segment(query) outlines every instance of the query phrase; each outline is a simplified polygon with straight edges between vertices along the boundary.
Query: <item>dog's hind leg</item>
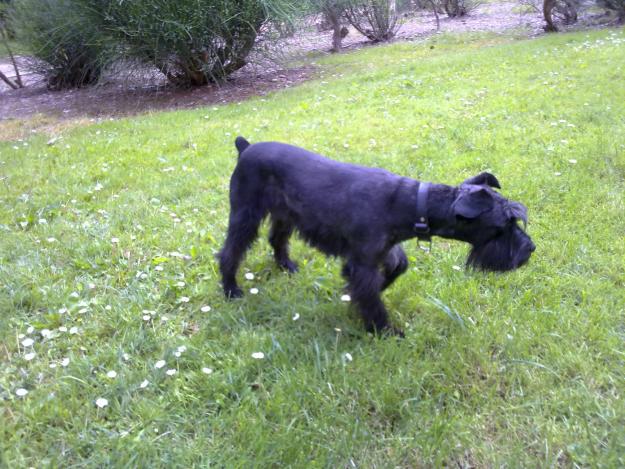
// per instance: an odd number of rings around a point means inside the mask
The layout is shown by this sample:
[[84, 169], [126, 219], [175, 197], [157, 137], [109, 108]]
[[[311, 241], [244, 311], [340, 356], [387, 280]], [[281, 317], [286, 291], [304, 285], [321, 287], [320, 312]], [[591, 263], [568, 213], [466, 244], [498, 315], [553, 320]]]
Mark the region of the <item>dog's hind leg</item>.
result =
[[358, 307], [365, 324], [367, 331], [375, 333], [385, 332], [389, 332], [403, 337], [403, 332], [390, 326], [386, 309], [380, 297], [381, 289], [384, 283], [384, 277], [376, 265], [371, 266], [350, 262], [343, 267], [343, 274], [347, 276], [349, 281], [348, 287], [352, 298]]
[[274, 251], [274, 257], [279, 267], [291, 273], [295, 273], [298, 269], [297, 264], [290, 259], [289, 254], [288, 241], [293, 231], [293, 225], [288, 221], [283, 219], [272, 217], [272, 223], [269, 236], [269, 241]]
[[236, 273], [243, 258], [247, 250], [250, 248], [258, 233], [258, 228], [264, 216], [263, 210], [260, 207], [248, 206], [245, 208], [231, 211], [227, 236], [224, 246], [219, 255], [220, 270], [222, 275], [222, 281], [224, 292], [227, 298], [234, 298], [241, 297], [243, 293], [236, 283]]
[[397, 278], [407, 270], [408, 265], [408, 261], [405, 253], [401, 246], [397, 244], [390, 249], [385, 258], [383, 264], [383, 268], [384, 280], [381, 289], [382, 291], [389, 287]]

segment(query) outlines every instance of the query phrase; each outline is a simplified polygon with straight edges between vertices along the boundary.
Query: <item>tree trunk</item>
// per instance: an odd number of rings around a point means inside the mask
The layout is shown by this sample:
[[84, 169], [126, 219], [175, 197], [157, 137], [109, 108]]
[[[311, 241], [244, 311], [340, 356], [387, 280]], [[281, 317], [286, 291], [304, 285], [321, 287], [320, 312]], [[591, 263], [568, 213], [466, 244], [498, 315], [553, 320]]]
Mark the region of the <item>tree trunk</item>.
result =
[[11, 81], [5, 74], [0, 71], [0, 79], [6, 83], [7, 85], [13, 89], [18, 89], [18, 86]]
[[543, 7], [543, 15], [546, 22], [544, 29], [547, 32], [557, 32], [558, 30], [553, 21], [552, 16], [552, 11], [555, 5], [556, 0], [544, 0]]
[[439, 31], [440, 29], [440, 21], [437, 6], [433, 0], [429, 0], [430, 5], [431, 3], [433, 13], [434, 13], [436, 20], [436, 30]]
[[8, 85], [14, 88], [23, 88], [23, 84], [19, 70], [16, 60], [8, 43], [8, 34], [3, 24], [0, 24], [0, 33], [2, 37], [5, 46], [8, 53], [16, 74], [16, 78], [15, 82], [17, 86], [13, 86], [8, 81], [8, 79], [4, 74], [1, 78], [6, 82], [10, 84]]
[[328, 22], [331, 26], [333, 31], [331, 52], [340, 52], [342, 45], [341, 43], [343, 38], [341, 25], [340, 20], [340, 12], [335, 8], [331, 6], [327, 6], [323, 12]]

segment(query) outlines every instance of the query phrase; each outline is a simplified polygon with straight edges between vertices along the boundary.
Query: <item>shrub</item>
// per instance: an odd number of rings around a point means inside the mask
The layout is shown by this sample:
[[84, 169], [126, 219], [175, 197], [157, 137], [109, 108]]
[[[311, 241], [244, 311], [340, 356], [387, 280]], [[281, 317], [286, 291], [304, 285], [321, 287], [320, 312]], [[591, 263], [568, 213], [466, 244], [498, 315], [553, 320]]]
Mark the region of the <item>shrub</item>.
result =
[[366, 0], [353, 2], [345, 9], [345, 15], [350, 24], [359, 32], [370, 40], [376, 42], [389, 40], [393, 38], [399, 28], [399, 26], [395, 0]]
[[56, 89], [81, 86], [94, 83], [100, 78], [109, 56], [109, 43], [103, 33], [103, 16], [95, 9], [91, 8], [88, 1], [74, 0], [17, 0], [15, 4], [12, 23], [20, 39], [28, 48], [37, 60], [30, 66], [44, 75], [50, 88]]
[[9, 6], [11, 2], [8, 0], [0, 0], [0, 24], [4, 24], [6, 21], [8, 14]]
[[459, 17], [464, 16], [472, 12], [483, 3], [481, 0], [434, 0], [434, 2], [439, 4], [442, 9], [446, 13], [448, 17]]
[[323, 21], [327, 24], [328, 29], [332, 29], [333, 33], [332, 40], [332, 45], [331, 52], [340, 52], [342, 39], [348, 34], [348, 29], [343, 25], [345, 11], [348, 5], [349, 0], [309, 0], [311, 11], [314, 13], [321, 13], [323, 16]]
[[246, 59], [253, 47], [259, 30], [270, 17], [287, 16], [290, 4], [286, 1], [248, 0], [135, 0], [122, 2], [110, 1], [109, 26], [125, 45], [127, 54], [140, 61], [154, 66], [176, 85], [200, 85], [223, 79], [246, 64]]
[[290, 11], [294, 11], [295, 0], [134, 0], [130, 1], [108, 0], [17, 0], [16, 6], [15, 23], [23, 40], [37, 59], [36, 69], [45, 74], [50, 87], [57, 88], [90, 84], [98, 80], [106, 67], [114, 61], [129, 66], [136, 64], [154, 66], [176, 85], [200, 85], [223, 79], [246, 64], [246, 58], [254, 45], [259, 29], [268, 19], [288, 20]]
[[545, 31], [558, 31], [556, 23], [561, 23], [567, 25], [577, 22], [578, 18], [578, 14], [582, 6], [582, 0], [542, 0], [542, 2], [537, 0], [524, 0], [524, 3], [538, 11], [542, 10], [543, 17], [546, 24], [544, 27]]
[[611, 10], [617, 13], [619, 23], [625, 23], [625, 0], [597, 0], [598, 5], [609, 10]]

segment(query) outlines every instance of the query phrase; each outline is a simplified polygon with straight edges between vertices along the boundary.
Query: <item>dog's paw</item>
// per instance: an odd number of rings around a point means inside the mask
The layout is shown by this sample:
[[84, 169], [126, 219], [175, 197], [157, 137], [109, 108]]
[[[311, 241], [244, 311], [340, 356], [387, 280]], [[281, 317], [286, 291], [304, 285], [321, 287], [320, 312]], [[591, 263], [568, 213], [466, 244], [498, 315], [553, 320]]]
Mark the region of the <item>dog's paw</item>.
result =
[[390, 325], [387, 325], [380, 328], [372, 327], [367, 329], [367, 331], [375, 336], [382, 338], [394, 337], [401, 338], [405, 338], [405, 334], [404, 334], [403, 330]]
[[403, 339], [405, 338], [405, 334], [402, 329], [397, 328], [389, 325], [384, 327], [380, 329], [375, 329], [372, 331], [374, 335], [383, 338], [389, 338], [394, 337]]
[[229, 288], [225, 288], [224, 291], [225, 295], [227, 299], [232, 299], [241, 298], [243, 295], [243, 291], [238, 287], [233, 287]]
[[394, 336], [402, 339], [405, 338], [405, 334], [403, 330], [395, 327], [391, 327], [391, 334]]
[[280, 263], [280, 268], [292, 274], [297, 273], [299, 269], [297, 263], [294, 262], [290, 260], [287, 260]]

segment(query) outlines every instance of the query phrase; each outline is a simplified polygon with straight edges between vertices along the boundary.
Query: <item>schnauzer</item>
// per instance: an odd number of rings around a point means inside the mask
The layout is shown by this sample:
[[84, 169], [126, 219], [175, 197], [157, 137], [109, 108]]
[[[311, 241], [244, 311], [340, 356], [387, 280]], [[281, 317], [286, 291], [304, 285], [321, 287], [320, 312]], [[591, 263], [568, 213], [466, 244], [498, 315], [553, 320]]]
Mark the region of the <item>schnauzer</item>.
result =
[[457, 187], [423, 182], [399, 176], [384, 170], [337, 162], [294, 146], [275, 142], [263, 142], [252, 145], [241, 137], [237, 137], [235, 145], [239, 153], [239, 159], [230, 181], [230, 214], [227, 238], [219, 256], [224, 293], [228, 299], [243, 296], [235, 277], [242, 258], [257, 236], [259, 226], [268, 213], [271, 217], [270, 241], [278, 267], [296, 273], [298, 265], [289, 258], [288, 240], [295, 228], [309, 244], [332, 256], [338, 256], [346, 260], [342, 272], [348, 283], [348, 289], [363, 318], [367, 331], [404, 334], [389, 324], [388, 315], [380, 296], [408, 266], [406, 254], [399, 243], [410, 238], [430, 240], [433, 235], [463, 241], [472, 245], [467, 261], [468, 265], [478, 269], [493, 271], [510, 271], [525, 264], [536, 246], [516, 221], [527, 223], [527, 210], [522, 204], [508, 200], [492, 189], [501, 187], [495, 176], [485, 172], [466, 180]]

